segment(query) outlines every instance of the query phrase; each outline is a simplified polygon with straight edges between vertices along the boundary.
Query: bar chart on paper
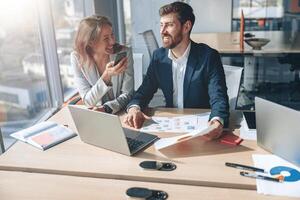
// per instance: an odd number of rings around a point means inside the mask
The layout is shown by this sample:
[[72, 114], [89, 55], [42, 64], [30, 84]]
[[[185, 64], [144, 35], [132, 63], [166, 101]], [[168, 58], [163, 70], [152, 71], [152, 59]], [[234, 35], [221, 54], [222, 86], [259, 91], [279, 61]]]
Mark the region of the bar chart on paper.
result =
[[209, 119], [210, 112], [205, 112], [207, 113], [203, 113], [194, 115], [188, 115], [176, 117], [153, 117], [149, 120], [145, 121], [142, 128], [141, 127], [141, 131], [146, 132], [172, 132], [176, 133], [189, 132], [196, 130], [201, 130], [207, 128], [208, 119]]

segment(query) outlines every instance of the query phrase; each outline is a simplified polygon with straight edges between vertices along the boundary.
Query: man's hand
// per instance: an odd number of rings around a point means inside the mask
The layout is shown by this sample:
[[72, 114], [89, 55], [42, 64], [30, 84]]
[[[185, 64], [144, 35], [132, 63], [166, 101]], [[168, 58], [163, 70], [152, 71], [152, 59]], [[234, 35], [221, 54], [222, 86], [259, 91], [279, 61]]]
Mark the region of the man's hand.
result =
[[208, 125], [213, 127], [213, 129], [208, 133], [202, 136], [206, 139], [210, 141], [211, 140], [217, 139], [218, 138], [222, 135], [223, 129], [223, 125], [217, 120], [213, 120], [209, 122]]
[[128, 111], [128, 113], [125, 117], [123, 122], [131, 127], [133, 127], [137, 129], [141, 128], [141, 127], [146, 119], [150, 119], [150, 117], [146, 115], [142, 112], [141, 112], [139, 108], [135, 107], [131, 107]]

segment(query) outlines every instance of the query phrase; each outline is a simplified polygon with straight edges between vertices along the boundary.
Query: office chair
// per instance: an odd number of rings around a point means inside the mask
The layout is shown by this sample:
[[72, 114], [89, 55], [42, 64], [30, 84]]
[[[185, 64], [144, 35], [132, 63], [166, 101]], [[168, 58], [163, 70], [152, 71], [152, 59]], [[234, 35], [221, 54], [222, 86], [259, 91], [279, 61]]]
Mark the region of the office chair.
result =
[[77, 95], [73, 97], [69, 100], [68, 105], [73, 105], [82, 104], [82, 100], [80, 96], [78, 95]]
[[290, 71], [294, 73], [294, 80], [290, 82], [290, 88], [289, 97], [289, 101], [294, 101], [292, 102], [299, 101], [300, 101], [300, 81], [299, 77], [300, 67], [300, 55], [298, 54], [288, 54], [283, 57], [279, 57], [278, 59], [280, 64], [290, 64]]
[[[151, 30], [147, 30], [141, 33], [140, 33], [143, 37], [147, 47], [147, 49], [151, 60], [154, 50], [155, 50], [159, 48], [158, 43], [155, 36], [153, 31]], [[149, 106], [150, 107], [156, 107], [165, 106], [165, 99], [161, 90], [159, 88], [158, 90], [154, 95], [153, 99], [150, 101]]]
[[152, 30], [147, 30], [145, 31], [141, 33], [140, 33], [143, 37], [146, 44], [147, 48], [150, 58], [150, 60], [152, 56], [154, 51], [155, 50], [159, 47], [158, 44], [158, 43], [154, 34]]
[[82, 105], [83, 103], [81, 98], [79, 94], [80, 93], [76, 93], [75, 95], [68, 100], [63, 104], [63, 107], [69, 105]]
[[225, 75], [226, 85], [228, 90], [227, 91], [229, 102], [229, 109], [230, 113], [229, 124], [229, 129], [233, 129], [240, 125], [240, 124], [242, 117], [242, 113], [236, 109], [239, 92], [240, 85], [243, 69], [242, 67], [239, 67], [227, 65], [223, 65]]
[[227, 65], [223, 65], [225, 76], [226, 83], [227, 87], [227, 94], [228, 94], [230, 110], [235, 110], [238, 96], [239, 92], [240, 85], [243, 68], [241, 67], [231, 66]]

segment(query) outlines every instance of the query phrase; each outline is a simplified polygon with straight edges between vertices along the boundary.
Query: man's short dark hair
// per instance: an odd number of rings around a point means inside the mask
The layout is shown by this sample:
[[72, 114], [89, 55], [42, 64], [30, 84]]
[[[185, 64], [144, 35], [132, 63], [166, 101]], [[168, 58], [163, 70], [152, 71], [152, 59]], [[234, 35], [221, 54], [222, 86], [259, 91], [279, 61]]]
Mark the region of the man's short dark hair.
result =
[[193, 8], [188, 4], [183, 2], [178, 1], [162, 6], [159, 10], [159, 15], [162, 16], [172, 13], [176, 13], [179, 21], [180, 21], [181, 24], [183, 24], [187, 21], [190, 20], [193, 28], [193, 26], [195, 21], [195, 16], [193, 12]]

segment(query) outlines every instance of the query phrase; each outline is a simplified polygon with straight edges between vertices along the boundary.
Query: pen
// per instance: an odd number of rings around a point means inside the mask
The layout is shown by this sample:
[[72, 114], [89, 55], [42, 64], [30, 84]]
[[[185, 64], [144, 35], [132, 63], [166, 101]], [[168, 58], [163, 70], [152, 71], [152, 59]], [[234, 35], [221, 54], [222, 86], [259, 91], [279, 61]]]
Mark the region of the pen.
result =
[[260, 172], [266, 173], [267, 172], [263, 169], [250, 166], [239, 164], [226, 162], [225, 165], [229, 167], [238, 168], [236, 169], [246, 170]]
[[192, 137], [190, 134], [189, 136], [185, 136], [178, 139], [177, 140], [178, 142]]
[[243, 176], [253, 178], [265, 180], [276, 182], [283, 182], [284, 180], [282, 179], [265, 176], [259, 175], [252, 173], [250, 173], [242, 171], [241, 170], [240, 175]]

